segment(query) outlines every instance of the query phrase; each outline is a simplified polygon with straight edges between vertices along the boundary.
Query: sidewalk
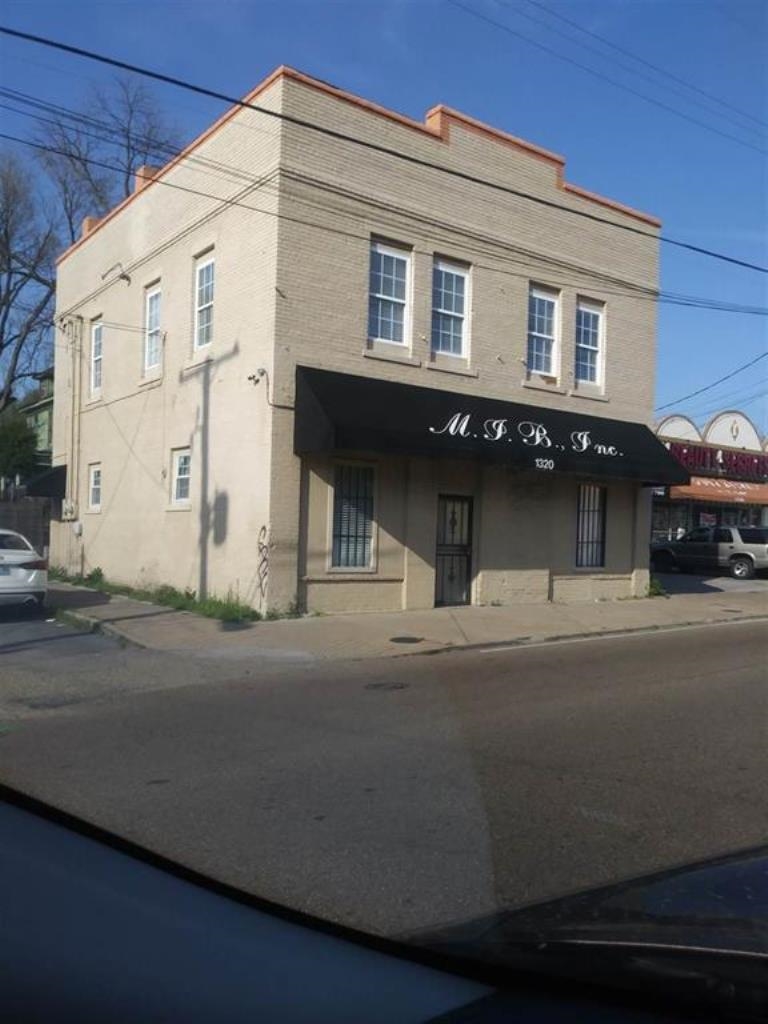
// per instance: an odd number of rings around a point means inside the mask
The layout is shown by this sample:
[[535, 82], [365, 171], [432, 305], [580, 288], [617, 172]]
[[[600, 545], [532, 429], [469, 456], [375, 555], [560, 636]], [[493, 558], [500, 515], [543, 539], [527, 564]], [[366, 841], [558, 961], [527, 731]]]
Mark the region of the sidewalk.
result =
[[233, 625], [119, 596], [110, 596], [69, 584], [50, 583], [49, 607], [63, 618], [85, 629], [110, 634], [132, 645], [169, 652], [176, 651], [208, 657], [292, 662], [401, 656], [507, 644], [529, 644], [563, 639], [768, 617], [768, 590], [680, 593], [668, 597], [585, 604], [533, 604], [498, 607], [467, 606], [406, 612], [344, 614]]

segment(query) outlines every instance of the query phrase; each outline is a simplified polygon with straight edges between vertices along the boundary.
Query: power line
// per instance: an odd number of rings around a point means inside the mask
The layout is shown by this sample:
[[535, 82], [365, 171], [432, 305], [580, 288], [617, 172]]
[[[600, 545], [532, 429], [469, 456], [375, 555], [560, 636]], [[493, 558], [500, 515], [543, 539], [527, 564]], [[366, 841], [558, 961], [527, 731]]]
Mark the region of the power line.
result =
[[588, 220], [713, 258], [731, 264], [768, 274], [768, 268], [721, 253], [592, 214], [461, 171], [451, 168], [315, 123], [281, 111], [276, 111], [187, 81], [81, 48], [0, 25], [0, 33], [65, 52], [150, 78], [246, 109], [251, 109], [270, 117], [401, 160], [410, 164], [438, 171], [464, 181], [477, 184]]
[[537, 0], [526, 0], [527, 3], [544, 11], [549, 15], [571, 26], [581, 32], [599, 41], [605, 45], [696, 93], [764, 127], [768, 127], [768, 123], [714, 95], [629, 50], [622, 47], [603, 36], [587, 28]]
[[[500, 240], [474, 235], [486, 243], [519, 252], [525, 259], [515, 259], [483, 248], [476, 243], [462, 243], [468, 251], [489, 255], [498, 261], [516, 263], [528, 267], [531, 260], [548, 265], [548, 277], [568, 271], [595, 278], [602, 293], [662, 302], [688, 307], [727, 312], [768, 316], [768, 309], [725, 303], [693, 296], [680, 296], [662, 293], [613, 278], [594, 270], [567, 263], [538, 253], [516, 248]], [[297, 223], [330, 233], [367, 241], [371, 236], [328, 226], [260, 207], [250, 206], [236, 198], [218, 196], [208, 192], [176, 184], [161, 178], [159, 185], [213, 200], [224, 206], [234, 206]], [[316, 186], [346, 197], [350, 195], [363, 201], [378, 206], [407, 219], [413, 219], [467, 236], [475, 234], [466, 229], [407, 211], [393, 208], [366, 197], [359, 197], [313, 179], [306, 179]], [[0, 132], [0, 138], [21, 144], [37, 150], [64, 156], [66, 152], [53, 147]], [[342, 211], [293, 195], [293, 199], [301, 204], [360, 220], [362, 216], [346, 211]], [[530, 279], [530, 272], [519, 274], [477, 262], [476, 266], [510, 276]], [[104, 169], [118, 172], [121, 168], [93, 158], [80, 158], [85, 162]], [[277, 188], [268, 178], [260, 182], [251, 178], [252, 185], [268, 190]], [[583, 286], [562, 280], [562, 276], [557, 284], [578, 289]], [[625, 291], [615, 291], [616, 286], [624, 286]], [[162, 243], [164, 248], [176, 239]], [[246, 187], [238, 195], [250, 191]], [[605, 281], [612, 285], [613, 289], [606, 287]]]
[[765, 351], [747, 363], [741, 366], [710, 384], [693, 392], [673, 401], [657, 407], [655, 411], [659, 412], [672, 406], [681, 404], [689, 399], [712, 389], [721, 383], [735, 376], [768, 356], [768, 351]]
[[767, 156], [768, 151], [706, 123], [663, 102], [638, 91], [633, 88], [534, 39], [499, 21], [472, 8], [457, 0], [446, 0], [449, 4], [482, 21], [513, 36], [522, 40], [546, 53], [622, 90], [681, 118], [731, 141]]

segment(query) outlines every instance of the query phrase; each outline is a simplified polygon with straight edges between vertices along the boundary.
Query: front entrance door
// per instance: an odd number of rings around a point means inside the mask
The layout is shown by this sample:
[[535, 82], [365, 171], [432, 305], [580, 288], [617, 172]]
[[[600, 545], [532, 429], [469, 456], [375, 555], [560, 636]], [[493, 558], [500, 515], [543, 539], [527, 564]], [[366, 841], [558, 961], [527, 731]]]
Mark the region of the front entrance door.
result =
[[438, 502], [435, 606], [470, 604], [471, 573], [472, 513], [472, 497], [439, 495]]

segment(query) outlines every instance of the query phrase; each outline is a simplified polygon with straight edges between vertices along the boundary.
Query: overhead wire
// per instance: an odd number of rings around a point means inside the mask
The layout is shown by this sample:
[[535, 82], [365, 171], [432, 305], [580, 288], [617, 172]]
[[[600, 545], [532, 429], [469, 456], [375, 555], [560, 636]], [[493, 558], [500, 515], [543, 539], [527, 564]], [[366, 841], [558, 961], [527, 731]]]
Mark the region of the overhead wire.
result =
[[[275, 119], [403, 161], [526, 200], [546, 208], [558, 209], [568, 214], [641, 236], [734, 265], [768, 274], [768, 268], [702, 247], [575, 208], [454, 168], [444, 166], [414, 155], [316, 123], [280, 110], [275, 110], [172, 76], [72, 45], [0, 25], [0, 33], [147, 77], [243, 108], [251, 109]], [[447, 0], [457, 5], [458, 0]]]
[[719, 384], [730, 379], [740, 373], [749, 368], [768, 356], [768, 350], [757, 356], [753, 359], [721, 377], [717, 380], [699, 389], [673, 401], [656, 407], [656, 412], [681, 404], [689, 399], [713, 389]]
[[577, 60], [559, 52], [546, 44], [532, 38], [506, 24], [467, 5], [458, 0], [446, 0], [447, 3], [484, 22], [539, 49], [544, 52], [622, 90], [674, 115], [722, 137], [764, 155], [768, 155], [768, 150], [764, 149], [679, 110], [662, 101], [649, 96]]
[[[718, 104], [732, 112], [752, 121], [761, 126], [768, 127], [768, 122], [759, 118], [688, 81], [660, 66], [623, 47], [602, 35], [597, 33], [538, 0], [525, 0], [526, 3], [543, 11], [548, 15], [565, 23], [585, 35], [592, 37], [608, 47], [626, 56], [642, 65], [692, 91], [712, 102]], [[510, 7], [504, 0], [497, 0], [504, 5]]]

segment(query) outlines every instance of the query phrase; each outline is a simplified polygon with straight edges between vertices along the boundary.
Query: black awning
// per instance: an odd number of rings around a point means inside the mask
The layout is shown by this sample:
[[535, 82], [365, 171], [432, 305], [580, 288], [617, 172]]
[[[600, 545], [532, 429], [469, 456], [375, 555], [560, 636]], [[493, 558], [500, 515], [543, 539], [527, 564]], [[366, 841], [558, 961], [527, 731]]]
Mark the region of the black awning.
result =
[[46, 497], [63, 499], [66, 492], [66, 484], [67, 468], [65, 464], [48, 468], [28, 481], [25, 490], [28, 497]]
[[574, 413], [304, 367], [297, 367], [294, 438], [295, 454], [369, 452], [438, 457], [466, 458], [515, 466], [521, 469], [563, 472], [640, 481], [646, 484], [687, 484], [688, 474], [645, 425]]

